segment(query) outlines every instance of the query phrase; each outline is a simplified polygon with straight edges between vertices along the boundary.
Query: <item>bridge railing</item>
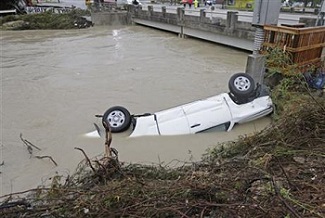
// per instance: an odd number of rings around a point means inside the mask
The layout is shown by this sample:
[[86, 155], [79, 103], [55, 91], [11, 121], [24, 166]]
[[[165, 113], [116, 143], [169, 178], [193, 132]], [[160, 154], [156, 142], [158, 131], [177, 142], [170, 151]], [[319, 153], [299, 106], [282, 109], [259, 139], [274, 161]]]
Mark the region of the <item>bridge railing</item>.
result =
[[[201, 7], [196, 9], [195, 9], [193, 5], [190, 9], [187, 5], [184, 9], [185, 15], [194, 16], [199, 16], [199, 11], [201, 10], [205, 10], [206, 16], [207, 17], [211, 19], [216, 18], [227, 19], [227, 11], [230, 11], [228, 10], [223, 10], [222, 8], [218, 8], [214, 6]], [[172, 13], [176, 14], [177, 12], [177, 8], [183, 8], [183, 6], [182, 5], [178, 5], [174, 6], [167, 4], [163, 5], [147, 4], [143, 4], [142, 9], [142, 10], [146, 11], [148, 10], [148, 6], [152, 6], [154, 12], [162, 12], [162, 7], [165, 7], [167, 13]], [[233, 12], [237, 12], [238, 21], [245, 22], [249, 22], [251, 23], [253, 18], [253, 14], [242, 11], [233, 10]], [[279, 18], [279, 23], [297, 23], [300, 21], [296, 18], [291, 18], [286, 16], [280, 19]]]

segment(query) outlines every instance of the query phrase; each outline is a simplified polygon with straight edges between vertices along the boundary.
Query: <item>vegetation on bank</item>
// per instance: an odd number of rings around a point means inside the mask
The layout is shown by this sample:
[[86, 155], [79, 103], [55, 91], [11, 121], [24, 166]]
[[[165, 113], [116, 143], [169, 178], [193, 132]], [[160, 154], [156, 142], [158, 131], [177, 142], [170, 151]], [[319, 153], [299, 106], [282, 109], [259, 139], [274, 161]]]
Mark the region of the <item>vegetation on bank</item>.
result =
[[15, 15], [10, 15], [0, 18], [0, 25], [2, 29], [19, 30], [47, 29], [70, 29], [75, 28], [74, 22], [82, 16], [90, 16], [90, 11], [86, 10], [78, 9], [74, 9], [68, 12], [60, 14], [49, 11], [42, 13], [29, 14]]
[[269, 127], [251, 136], [242, 136], [237, 141], [219, 144], [213, 149], [207, 151], [200, 162], [194, 162], [174, 169], [161, 165], [141, 165], [131, 164], [127, 165], [118, 160], [118, 154], [115, 149], [109, 150], [112, 140], [110, 132], [106, 131], [105, 156], [90, 160], [84, 152], [78, 148], [85, 156], [85, 160], [78, 166], [78, 170], [72, 175], [66, 177], [59, 175], [53, 176], [51, 187], [41, 187], [23, 192], [0, 197], [0, 217], [287, 217], [325, 217], [325, 154], [324, 150], [325, 142], [325, 98], [309, 88], [301, 74], [297, 73], [297, 69], [289, 60], [285, 52], [274, 50], [268, 54], [267, 63], [268, 69], [267, 78], [277, 79], [271, 84], [272, 98], [276, 106], [274, 121]]

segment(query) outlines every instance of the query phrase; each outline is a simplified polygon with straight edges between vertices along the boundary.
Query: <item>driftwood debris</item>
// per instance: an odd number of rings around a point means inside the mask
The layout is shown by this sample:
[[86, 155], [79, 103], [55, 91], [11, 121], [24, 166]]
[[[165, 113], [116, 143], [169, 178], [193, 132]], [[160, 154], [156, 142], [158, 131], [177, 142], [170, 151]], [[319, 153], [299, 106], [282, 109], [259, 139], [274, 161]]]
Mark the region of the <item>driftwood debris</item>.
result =
[[102, 181], [106, 180], [108, 175], [111, 175], [115, 173], [120, 170], [120, 164], [118, 158], [118, 152], [115, 148], [111, 148], [112, 138], [111, 128], [103, 123], [105, 130], [105, 138], [104, 149], [104, 153], [103, 157], [98, 160], [91, 160], [83, 149], [76, 147], [75, 148], [75, 149], [80, 151], [84, 154], [85, 160], [87, 164], [90, 168], [93, 174], [93, 181]]
[[103, 122], [103, 125], [105, 129], [105, 157], [111, 157], [112, 155], [112, 150], [110, 146], [111, 146], [112, 140], [112, 135], [110, 126], [105, 122]]
[[32, 156], [33, 152], [33, 148], [34, 148], [40, 151], [41, 149], [33, 144], [29, 141], [28, 140], [23, 138], [22, 135], [22, 133], [20, 133], [20, 137], [21, 141], [25, 144], [30, 155], [31, 154]]
[[22, 133], [20, 133], [20, 138], [22, 142], [26, 145], [28, 152], [31, 156], [32, 157], [34, 157], [38, 159], [42, 159], [47, 158], [51, 160], [55, 166], [58, 166], [57, 162], [55, 161], [54, 160], [52, 157], [47, 155], [48, 156], [37, 156], [39, 155], [35, 156], [33, 154], [33, 148], [38, 149], [36, 150], [41, 151], [41, 149], [26, 139], [23, 138]]
[[33, 156], [38, 159], [42, 159], [47, 158], [51, 160], [55, 166], [59, 166], [58, 165], [51, 156]]

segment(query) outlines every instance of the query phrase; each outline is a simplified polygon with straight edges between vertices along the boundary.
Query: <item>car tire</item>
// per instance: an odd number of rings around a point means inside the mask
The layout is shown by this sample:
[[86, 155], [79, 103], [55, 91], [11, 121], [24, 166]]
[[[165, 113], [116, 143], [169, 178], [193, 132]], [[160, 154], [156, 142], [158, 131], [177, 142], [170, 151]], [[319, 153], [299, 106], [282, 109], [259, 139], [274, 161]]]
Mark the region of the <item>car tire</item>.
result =
[[230, 79], [228, 83], [228, 86], [231, 93], [237, 98], [246, 98], [251, 97], [255, 89], [255, 84], [254, 80], [249, 74], [245, 73], [236, 73], [238, 74], [234, 74]]
[[108, 124], [110, 126], [111, 130], [112, 133], [116, 133], [125, 131], [126, 130], [130, 127], [131, 123], [131, 116], [129, 112], [126, 108], [119, 106], [115, 106], [110, 108], [104, 113], [104, 114], [102, 118], [102, 122], [104, 126]]

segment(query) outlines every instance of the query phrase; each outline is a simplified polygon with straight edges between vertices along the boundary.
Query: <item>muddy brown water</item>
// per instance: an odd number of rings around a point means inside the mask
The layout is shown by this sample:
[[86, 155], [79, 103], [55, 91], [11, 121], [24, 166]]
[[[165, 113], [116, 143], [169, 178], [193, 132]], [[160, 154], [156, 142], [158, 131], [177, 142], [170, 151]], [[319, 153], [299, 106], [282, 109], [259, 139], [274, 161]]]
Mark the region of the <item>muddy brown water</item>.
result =
[[[1, 163], [0, 169], [1, 185], [1, 195], [25, 190], [49, 183], [55, 173], [65, 176], [74, 172], [77, 165], [84, 157], [75, 147], [80, 147], [92, 158], [104, 153], [104, 140], [83, 137], [85, 133], [93, 130], [94, 115], [104, 113], [107, 108], [116, 105], [124, 106], [134, 113], [154, 112], [228, 91], [227, 84], [228, 80], [233, 73], [244, 71], [248, 53], [219, 45], [193, 39], [181, 39], [173, 34], [139, 26], [119, 27], [96, 27], [82, 30], [12, 31], [1, 32]], [[113, 135], [112, 147], [118, 149], [120, 161], [145, 164], [160, 164], [172, 167], [192, 161], [199, 161], [208, 148], [214, 147], [217, 143], [236, 139], [241, 135], [253, 133], [265, 127], [269, 122], [268, 118], [263, 118], [253, 122], [236, 126], [231, 132], [212, 132], [193, 135], [128, 138], [129, 131]], [[19, 135], [41, 149], [40, 151], [34, 149], [31, 156]], [[38, 159], [33, 156], [51, 156], [59, 166], [54, 165], [48, 158]]]

